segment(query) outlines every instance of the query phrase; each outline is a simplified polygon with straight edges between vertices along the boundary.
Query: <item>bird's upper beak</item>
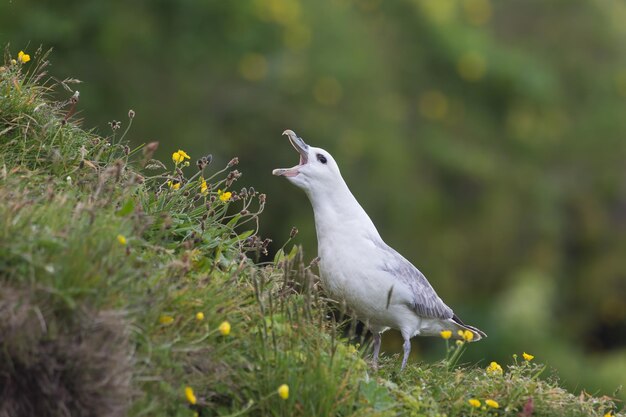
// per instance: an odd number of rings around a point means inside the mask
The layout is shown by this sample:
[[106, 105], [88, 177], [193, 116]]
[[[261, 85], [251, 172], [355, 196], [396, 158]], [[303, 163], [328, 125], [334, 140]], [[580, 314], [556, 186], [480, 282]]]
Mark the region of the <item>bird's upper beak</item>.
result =
[[308, 161], [308, 154], [309, 146], [304, 142], [302, 138], [298, 137], [292, 130], [285, 130], [282, 134], [288, 136], [288, 138], [293, 147], [297, 150], [300, 156], [299, 164], [291, 168], [285, 169], [274, 169], [272, 172], [273, 175], [291, 177], [295, 176], [299, 174], [299, 168], [305, 165]]

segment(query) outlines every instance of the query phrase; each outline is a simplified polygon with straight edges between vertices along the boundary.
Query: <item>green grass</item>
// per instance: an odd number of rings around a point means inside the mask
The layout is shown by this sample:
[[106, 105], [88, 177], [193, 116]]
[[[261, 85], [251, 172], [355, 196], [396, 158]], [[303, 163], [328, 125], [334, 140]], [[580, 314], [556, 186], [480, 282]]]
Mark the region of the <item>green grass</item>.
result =
[[[0, 323], [0, 415], [91, 415], [174, 416], [249, 415], [272, 416], [442, 416], [473, 415], [602, 416], [619, 408], [612, 398], [571, 394], [560, 387], [555, 374], [539, 363], [512, 359], [501, 374], [489, 374], [483, 366], [456, 364], [465, 346], [452, 345], [437, 363], [412, 364], [400, 374], [398, 357], [383, 357], [379, 372], [371, 370], [366, 361], [369, 346], [350, 334], [353, 322], [328, 320], [333, 305], [323, 297], [314, 268], [288, 240], [272, 263], [255, 263], [270, 243], [256, 233], [266, 197], [251, 189], [237, 189], [237, 159], [222, 168], [212, 167], [209, 156], [176, 163], [152, 160], [156, 143], [129, 149], [126, 139], [133, 115], [106, 138], [80, 128], [72, 119], [75, 103], [70, 81], [59, 84], [68, 88], [66, 102], [54, 102], [49, 94], [60, 85], [45, 82], [46, 55], [38, 51], [31, 62], [12, 64], [8, 53], [0, 73], [0, 311], [3, 319]], [[289, 397], [283, 400], [276, 391], [282, 383], [290, 387]], [[230, 334], [221, 334], [219, 325], [227, 320], [231, 326]], [[498, 402], [499, 408], [486, 407], [486, 399]], [[481, 407], [473, 409], [468, 400], [479, 399]], [[191, 387], [194, 399], [185, 395], [185, 387]]]

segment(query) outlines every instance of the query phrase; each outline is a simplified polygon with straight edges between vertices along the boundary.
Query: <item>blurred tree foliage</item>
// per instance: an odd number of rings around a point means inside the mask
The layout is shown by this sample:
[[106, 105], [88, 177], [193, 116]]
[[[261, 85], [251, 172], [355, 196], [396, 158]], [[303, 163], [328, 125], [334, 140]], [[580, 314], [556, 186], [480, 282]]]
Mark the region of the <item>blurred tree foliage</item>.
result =
[[[302, 1], [296, 0], [178, 1], [24, 0], [0, 3], [0, 39], [12, 51], [54, 47], [51, 75], [83, 79], [79, 117], [103, 127], [112, 118], [123, 119], [131, 106], [137, 113], [132, 133], [137, 143], [159, 139], [163, 156], [180, 147], [196, 158], [211, 152], [223, 163], [236, 154], [241, 160], [245, 183], [269, 193], [263, 234], [280, 243], [287, 238], [291, 225], [298, 225], [307, 254], [314, 256], [315, 239], [311, 209], [303, 193], [270, 174], [272, 168], [295, 165], [297, 156], [280, 133], [290, 127], [310, 143], [330, 150], [339, 162], [347, 182], [390, 244], [421, 267], [444, 298], [463, 315], [492, 335], [483, 349], [504, 357], [516, 348], [541, 350], [557, 364], [570, 365], [586, 355], [588, 367], [566, 375], [574, 385], [604, 357], [603, 367], [626, 370], [626, 48], [626, 3], [619, 0], [588, 1], [578, 0], [416, 0], [412, 1], [352, 0]], [[608, 370], [590, 381], [611, 390], [620, 380]], [[476, 348], [476, 361], [486, 353]]]

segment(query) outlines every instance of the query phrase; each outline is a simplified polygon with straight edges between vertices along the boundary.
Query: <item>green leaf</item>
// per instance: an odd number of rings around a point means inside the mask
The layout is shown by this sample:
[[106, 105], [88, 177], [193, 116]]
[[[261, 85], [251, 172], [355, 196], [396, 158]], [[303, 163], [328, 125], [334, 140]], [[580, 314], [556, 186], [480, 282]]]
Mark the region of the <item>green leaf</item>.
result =
[[292, 260], [293, 260], [298, 252], [298, 247], [295, 245], [293, 245], [291, 250], [287, 256], [287, 259], [291, 261]]
[[236, 214], [226, 225], [228, 227], [233, 228], [238, 222], [241, 218], [241, 216], [240, 214]]
[[394, 399], [389, 394], [388, 390], [384, 387], [379, 385], [376, 380], [373, 379], [369, 381], [361, 383], [360, 388], [361, 394], [368, 403], [372, 404], [375, 410], [380, 411], [393, 407], [394, 403]]
[[274, 260], [274, 262], [275, 264], [281, 261], [284, 257], [284, 253], [283, 249], [279, 249], [275, 255]]
[[243, 232], [237, 236], [237, 240], [239, 240], [240, 241], [245, 239], [252, 235], [254, 231], [253, 230], [250, 230]]
[[135, 204], [133, 198], [129, 198], [124, 204], [116, 213], [117, 216], [122, 217], [129, 215], [134, 210]]

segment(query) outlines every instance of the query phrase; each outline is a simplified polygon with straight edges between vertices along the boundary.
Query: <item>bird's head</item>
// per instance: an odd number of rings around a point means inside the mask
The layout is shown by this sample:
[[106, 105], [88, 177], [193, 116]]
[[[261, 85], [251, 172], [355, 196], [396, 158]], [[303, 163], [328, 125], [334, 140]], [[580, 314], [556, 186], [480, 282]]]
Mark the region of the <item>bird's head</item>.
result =
[[320, 148], [316, 148], [308, 145], [291, 130], [285, 130], [282, 134], [287, 136], [290, 142], [300, 155], [299, 164], [291, 168], [283, 169], [274, 169], [272, 173], [277, 176], [284, 176], [292, 183], [308, 192], [316, 191], [331, 190], [339, 183], [343, 182], [338, 166], [330, 154], [326, 151]]

